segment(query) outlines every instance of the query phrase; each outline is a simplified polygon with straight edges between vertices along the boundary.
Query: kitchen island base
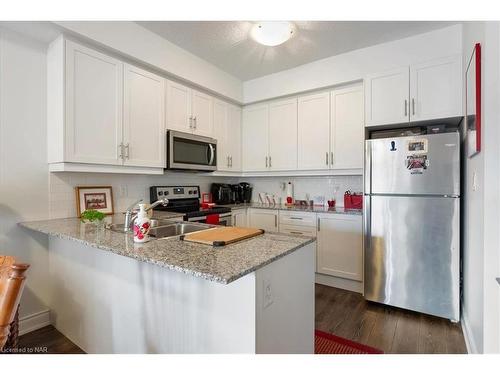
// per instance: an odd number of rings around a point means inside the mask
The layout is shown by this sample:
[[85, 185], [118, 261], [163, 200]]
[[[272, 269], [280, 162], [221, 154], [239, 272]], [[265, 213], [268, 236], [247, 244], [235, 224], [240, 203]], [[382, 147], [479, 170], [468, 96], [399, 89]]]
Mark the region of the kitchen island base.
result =
[[51, 277], [51, 318], [56, 328], [88, 353], [314, 353], [314, 293], [315, 243], [310, 243], [279, 259], [228, 284], [223, 284], [94, 248], [79, 242], [50, 236], [49, 264]]

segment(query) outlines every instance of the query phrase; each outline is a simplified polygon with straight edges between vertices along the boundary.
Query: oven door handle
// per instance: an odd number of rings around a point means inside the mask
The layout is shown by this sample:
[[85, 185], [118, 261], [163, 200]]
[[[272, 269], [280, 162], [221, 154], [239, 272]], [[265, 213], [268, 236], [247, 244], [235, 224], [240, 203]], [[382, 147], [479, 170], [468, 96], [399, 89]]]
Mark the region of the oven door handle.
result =
[[210, 156], [209, 160], [208, 165], [213, 165], [213, 162], [215, 157], [215, 153], [214, 146], [212, 144], [208, 144], [210, 152]]

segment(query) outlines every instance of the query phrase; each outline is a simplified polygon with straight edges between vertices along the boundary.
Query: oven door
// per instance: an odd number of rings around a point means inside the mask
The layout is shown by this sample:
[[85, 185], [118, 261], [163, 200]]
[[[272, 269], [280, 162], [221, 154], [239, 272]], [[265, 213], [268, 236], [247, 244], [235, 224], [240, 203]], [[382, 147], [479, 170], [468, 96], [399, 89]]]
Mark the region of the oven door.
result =
[[188, 170], [215, 171], [217, 168], [217, 142], [214, 138], [205, 137], [169, 130], [167, 134], [167, 169]]
[[[224, 226], [232, 226], [232, 215], [230, 212], [228, 213], [219, 214], [219, 224], [217, 225]], [[192, 217], [187, 219], [188, 222], [193, 222], [206, 223], [206, 216], [201, 216], [199, 217]]]

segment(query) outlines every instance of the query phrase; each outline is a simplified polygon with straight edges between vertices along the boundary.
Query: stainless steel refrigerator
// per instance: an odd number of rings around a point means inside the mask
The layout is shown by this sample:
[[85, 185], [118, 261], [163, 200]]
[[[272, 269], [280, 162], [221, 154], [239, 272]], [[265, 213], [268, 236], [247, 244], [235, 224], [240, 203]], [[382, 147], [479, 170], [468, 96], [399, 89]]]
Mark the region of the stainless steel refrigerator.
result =
[[364, 238], [364, 296], [368, 300], [459, 321], [460, 315], [460, 140], [458, 132], [367, 140], [365, 145]]

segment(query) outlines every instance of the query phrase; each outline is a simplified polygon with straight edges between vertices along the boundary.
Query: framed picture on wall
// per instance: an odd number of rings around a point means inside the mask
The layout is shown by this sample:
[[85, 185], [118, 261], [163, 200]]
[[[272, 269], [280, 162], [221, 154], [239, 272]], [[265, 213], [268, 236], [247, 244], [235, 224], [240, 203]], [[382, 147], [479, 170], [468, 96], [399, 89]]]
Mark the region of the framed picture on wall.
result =
[[77, 216], [80, 217], [83, 211], [93, 209], [108, 215], [112, 215], [114, 212], [113, 203], [112, 186], [79, 186], [75, 188], [76, 194]]
[[481, 97], [481, 47], [480, 43], [476, 43], [471, 56], [469, 60], [466, 72], [466, 113], [465, 117], [467, 133], [467, 153], [469, 158], [475, 155], [481, 151], [481, 132], [482, 128]]

